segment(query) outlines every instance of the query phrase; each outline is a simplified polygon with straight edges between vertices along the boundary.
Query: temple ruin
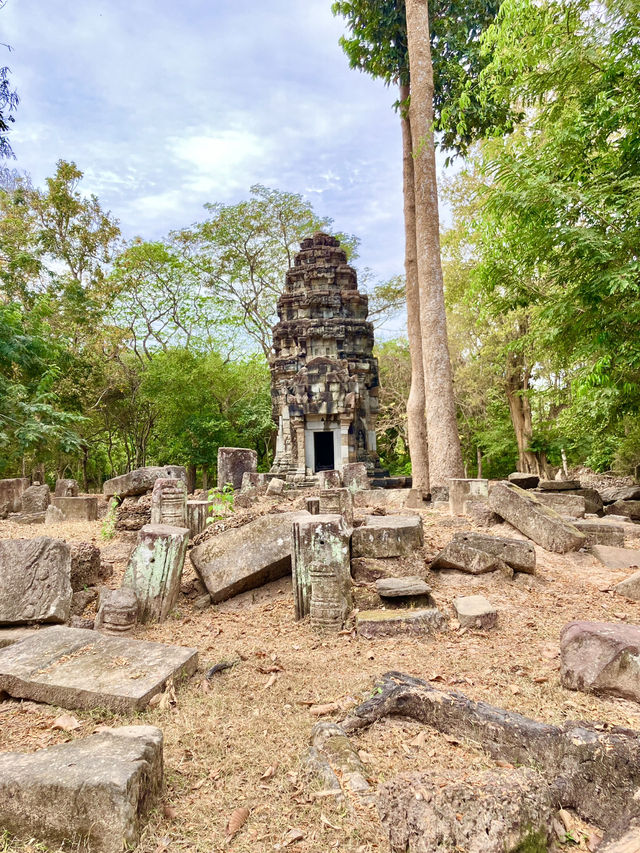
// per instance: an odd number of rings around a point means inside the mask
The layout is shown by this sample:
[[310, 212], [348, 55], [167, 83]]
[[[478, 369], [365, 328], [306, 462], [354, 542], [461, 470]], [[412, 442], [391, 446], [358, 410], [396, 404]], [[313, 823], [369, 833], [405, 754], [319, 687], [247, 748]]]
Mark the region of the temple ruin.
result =
[[273, 329], [273, 354], [270, 361], [273, 415], [278, 425], [276, 452], [272, 473], [299, 481], [326, 470], [340, 470], [348, 463], [363, 462], [371, 472], [377, 463], [375, 422], [378, 409], [378, 365], [372, 354], [374, 339], [372, 323], [368, 322], [368, 296], [358, 291], [356, 271], [347, 264], [346, 254], [335, 237], [321, 233], [302, 241], [301, 248], [286, 276], [284, 291], [277, 302], [279, 321]]

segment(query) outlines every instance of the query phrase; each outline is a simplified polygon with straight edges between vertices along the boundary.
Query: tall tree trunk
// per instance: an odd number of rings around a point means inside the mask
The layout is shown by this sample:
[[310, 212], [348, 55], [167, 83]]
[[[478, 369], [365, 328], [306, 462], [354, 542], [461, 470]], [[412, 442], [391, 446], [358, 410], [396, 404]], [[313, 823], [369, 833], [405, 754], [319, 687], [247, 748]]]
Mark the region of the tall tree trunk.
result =
[[403, 159], [403, 185], [405, 236], [405, 265], [407, 326], [411, 364], [411, 378], [410, 391], [407, 403], [407, 428], [413, 485], [413, 489], [429, 493], [429, 469], [425, 390], [420, 317], [420, 303], [417, 258], [414, 170], [411, 131], [408, 113], [409, 86], [401, 84], [400, 89]]
[[449, 354], [440, 249], [436, 166], [433, 127], [433, 71], [431, 62], [429, 20], [427, 0], [406, 0], [406, 12], [411, 94], [409, 115], [414, 162], [417, 252], [420, 299], [420, 316], [425, 387], [430, 478], [432, 486], [447, 486], [449, 478], [462, 476], [463, 470], [460, 440], [457, 426], [451, 364]]
[[516, 438], [518, 449], [518, 470], [527, 473], [541, 474], [539, 461], [535, 453], [529, 450], [533, 432], [530, 401], [527, 395], [529, 387], [529, 374], [518, 355], [514, 355], [506, 379], [506, 393], [510, 415]]

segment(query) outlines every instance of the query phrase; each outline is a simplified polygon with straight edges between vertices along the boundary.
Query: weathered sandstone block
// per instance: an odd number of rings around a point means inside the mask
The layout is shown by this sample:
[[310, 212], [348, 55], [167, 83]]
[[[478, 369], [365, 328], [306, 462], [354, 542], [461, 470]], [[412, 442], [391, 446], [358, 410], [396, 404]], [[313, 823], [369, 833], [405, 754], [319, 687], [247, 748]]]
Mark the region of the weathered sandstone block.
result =
[[130, 712], [144, 708], [155, 694], [162, 691], [168, 680], [178, 681], [194, 672], [197, 667], [198, 651], [194, 649], [105, 635], [97, 631], [59, 626], [54, 626], [44, 631], [39, 631], [20, 642], [0, 650], [0, 689], [16, 698], [23, 698], [71, 709], [105, 708], [118, 712]]
[[500, 556], [475, 547], [463, 541], [458, 542], [453, 540], [442, 549], [431, 563], [431, 569], [435, 570], [448, 569], [453, 569], [476, 575], [499, 570], [509, 577], [513, 577], [513, 570]]
[[84, 495], [77, 497], [53, 497], [51, 503], [63, 513], [65, 521], [93, 521], [97, 519], [98, 508], [97, 507], [97, 496], [89, 495]]
[[408, 635], [428, 636], [438, 631], [446, 631], [448, 623], [446, 617], [435, 607], [403, 610], [399, 609], [361, 611], [356, 618], [356, 628], [358, 635], [368, 639]]
[[583, 518], [586, 511], [586, 505], [585, 498], [572, 492], [566, 492], [536, 491], [531, 493], [535, 495], [536, 499], [557, 512], [558, 514], [575, 518]]
[[173, 466], [156, 467], [152, 466], [137, 469], [126, 474], [107, 480], [103, 485], [103, 492], [106, 497], [112, 497], [116, 495], [121, 498], [143, 494], [152, 489], [155, 482], [158, 478], [171, 478], [182, 479], [186, 484], [186, 469], [182, 466]]
[[624, 547], [624, 527], [602, 521], [577, 519], [573, 524], [576, 528], [585, 535], [587, 546], [600, 545], [604, 545], [618, 547]]
[[47, 537], [38, 537], [30, 540], [0, 540], [0, 624], [17, 624], [27, 622], [65, 622], [69, 618], [72, 593], [70, 578], [71, 568], [71, 549], [65, 542]]
[[369, 480], [365, 463], [360, 462], [356, 463], [348, 463], [342, 466], [342, 480], [344, 487], [348, 488], [353, 492], [361, 490], [369, 489]]
[[522, 533], [547, 550], [559, 553], [577, 550], [585, 545], [586, 539], [576, 528], [562, 519], [558, 513], [543, 504], [530, 492], [521, 489], [513, 484], [504, 481], [492, 484], [489, 495], [489, 504], [490, 508]]
[[555, 492], [580, 489], [581, 487], [580, 481], [576, 480], [541, 480], [538, 485], [539, 489]]
[[621, 516], [625, 516], [634, 520], [640, 520], [640, 500], [618, 500], [614, 503], [606, 506], [604, 511], [608, 515], [612, 514]]
[[623, 569], [635, 567], [640, 567], [640, 550], [602, 545], [599, 544], [592, 546], [591, 551], [597, 559], [609, 568], [614, 569]]
[[0, 518], [5, 518], [9, 513], [20, 512], [22, 508], [22, 496], [24, 492], [29, 486], [29, 480], [25, 478], [0, 479]]
[[344, 516], [346, 521], [349, 526], [353, 524], [353, 492], [346, 488], [341, 488], [337, 489], [327, 489], [320, 491], [318, 498], [320, 514], [336, 514]]
[[298, 520], [293, 523], [293, 554], [292, 558], [295, 614], [297, 620], [310, 613], [311, 626], [316, 630], [340, 631], [352, 608], [352, 601], [350, 565], [350, 537], [351, 531], [342, 515], [321, 514]]
[[45, 513], [50, 503], [50, 494], [49, 485], [36, 485], [30, 486], [22, 493], [22, 502], [21, 507], [23, 515], [29, 515], [39, 513]]
[[64, 842], [72, 844], [86, 844], [97, 853], [119, 853], [136, 845], [147, 816], [161, 796], [163, 777], [163, 739], [161, 729], [149, 726], [129, 726], [102, 731], [84, 738], [42, 749], [32, 754], [14, 752], [0, 753], [0, 826], [19, 837], [27, 839], [34, 838], [56, 847]]
[[211, 596], [212, 601], [216, 603], [289, 574], [291, 570], [292, 536], [292, 524], [296, 519], [310, 517], [306, 510], [299, 513], [280, 513], [263, 516], [237, 528], [233, 528], [213, 536], [191, 550], [190, 558], [195, 569]]
[[541, 479], [536, 475], [520, 472], [513, 472], [508, 475], [508, 480], [523, 489], [535, 489], [538, 485]]
[[113, 590], [101, 587], [97, 613], [94, 623], [95, 629], [117, 636], [130, 633], [137, 623], [138, 605], [137, 596], [131, 588], [124, 588]]
[[108, 562], [103, 565], [99, 548], [91, 543], [70, 543], [71, 553], [71, 587], [74, 592], [81, 590], [86, 587], [92, 587], [104, 582], [113, 572], [113, 566]]
[[450, 511], [452, 515], [459, 515], [464, 513], [464, 502], [471, 500], [475, 500], [488, 499], [488, 480], [484, 479], [470, 479], [452, 478], [448, 480], [449, 486], [449, 497]]
[[151, 524], [179, 527], [187, 527], [187, 495], [185, 481], [174, 478], [159, 478], [154, 482], [151, 501]]
[[136, 594], [138, 602], [138, 617], [141, 622], [163, 621], [174, 608], [178, 598], [189, 535], [189, 529], [161, 524], [151, 524], [143, 527], [138, 534], [138, 544], [132, 554], [122, 582], [123, 587], [132, 589]]
[[569, 689], [620, 696], [640, 703], [640, 628], [634, 625], [577, 621], [564, 626], [561, 636], [561, 678], [563, 685]]
[[423, 524], [420, 516], [395, 516], [367, 516], [364, 525], [355, 529], [352, 538], [352, 552], [354, 557], [395, 557], [407, 555], [423, 547]]
[[243, 482], [243, 474], [248, 473], [255, 473], [257, 469], [257, 451], [245, 448], [219, 447], [217, 458], [217, 489], [222, 490], [226, 484], [231, 484], [234, 490], [241, 489]]
[[461, 543], [498, 557], [517, 571], [534, 574], [536, 567], [536, 556], [534, 546], [529, 542], [512, 538], [496, 537], [485, 534], [470, 532], [456, 533], [452, 542]]
[[74, 479], [57, 479], [55, 484], [54, 495], [56, 497], [77, 497], [79, 493], [79, 487], [77, 481]]
[[456, 615], [461, 627], [491, 628], [496, 624], [497, 618], [497, 613], [496, 609], [487, 598], [481, 595], [473, 595], [454, 598], [453, 605]]

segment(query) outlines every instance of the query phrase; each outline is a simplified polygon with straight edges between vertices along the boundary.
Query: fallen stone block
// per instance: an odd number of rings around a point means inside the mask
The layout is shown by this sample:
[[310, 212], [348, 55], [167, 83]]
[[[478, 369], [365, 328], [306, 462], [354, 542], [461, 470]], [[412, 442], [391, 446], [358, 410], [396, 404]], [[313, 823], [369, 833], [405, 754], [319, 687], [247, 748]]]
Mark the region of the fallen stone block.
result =
[[249, 471], [245, 471], [242, 478], [241, 491], [254, 493], [254, 491], [258, 494], [264, 494], [266, 490], [269, 480], [269, 475], [262, 473], [258, 473]]
[[285, 486], [286, 485], [285, 481], [277, 477], [273, 477], [269, 482], [266, 489], [266, 495], [270, 497], [283, 495]]
[[537, 488], [540, 481], [540, 479], [537, 475], [520, 472], [513, 472], [508, 475], [508, 480], [523, 489], [533, 489]]
[[601, 521], [579, 519], [574, 522], [574, 526], [586, 537], [586, 546], [603, 545], [618, 547], [624, 547], [624, 528], [620, 526], [610, 523], [605, 523]]
[[186, 485], [183, 480], [172, 478], [158, 478], [154, 483], [151, 500], [151, 524], [158, 525], [167, 525], [182, 528], [188, 527], [187, 522], [187, 494]]
[[586, 510], [586, 505], [585, 498], [572, 492], [566, 492], [536, 491], [531, 493], [541, 502], [556, 511], [558, 514], [574, 518], [584, 518]]
[[53, 506], [61, 510], [66, 521], [92, 521], [97, 520], [98, 511], [97, 506], [97, 496], [84, 495], [77, 497], [54, 497], [51, 502]]
[[517, 571], [531, 574], [535, 574], [536, 566], [536, 556], [534, 546], [529, 542], [512, 538], [496, 537], [485, 534], [470, 532], [462, 532], [454, 535], [453, 543], [462, 543], [497, 557]]
[[577, 490], [581, 488], [580, 480], [541, 480], [538, 485], [539, 489], [547, 491], [555, 492], [573, 490]]
[[469, 479], [451, 478], [449, 481], [449, 499], [450, 511], [452, 515], [458, 515], [463, 514], [465, 501], [474, 500], [488, 499], [488, 480], [484, 479]]
[[502, 519], [494, 512], [490, 508], [487, 500], [475, 501], [477, 500], [469, 500], [464, 502], [462, 514], [466, 516], [477, 525], [484, 527], [490, 527], [502, 523]]
[[342, 474], [342, 480], [344, 487], [348, 488], [353, 492], [360, 490], [365, 490], [369, 489], [369, 480], [365, 463], [348, 463], [343, 465]]
[[361, 611], [356, 618], [356, 630], [358, 635], [368, 639], [374, 639], [380, 637], [388, 637], [410, 635], [427, 636], [439, 631], [446, 631], [448, 624], [446, 617], [435, 606], [430, 608], [403, 610], [398, 609]]
[[31, 513], [21, 513], [12, 517], [12, 521], [17, 524], [24, 525], [33, 525], [44, 524], [46, 520], [46, 511], [41, 512]]
[[405, 508], [411, 489], [365, 489], [355, 492], [354, 497], [354, 506], [357, 508], [363, 508], [367, 507], [376, 508], [382, 508], [391, 510]]
[[576, 495], [584, 498], [585, 502], [585, 510], [587, 514], [594, 514], [596, 515], [602, 513], [604, 506], [603, 502], [599, 493], [597, 490], [589, 488], [582, 488], [577, 490], [567, 492], [568, 495]]
[[70, 579], [71, 567], [71, 548], [63, 541], [46, 537], [38, 537], [33, 539], [19, 540], [0, 540], [0, 624], [18, 624], [28, 622], [66, 622], [70, 614], [72, 591]]
[[616, 585], [615, 590], [618, 594], [622, 595], [631, 600], [640, 600], [640, 571], [637, 571]]
[[298, 512], [281, 513], [262, 516], [240, 527], [230, 529], [211, 537], [191, 550], [190, 558], [195, 570], [207, 588], [214, 604], [289, 574], [291, 570], [292, 538], [292, 525], [295, 520], [310, 517], [306, 511]]
[[631, 485], [633, 486], [621, 487], [612, 487], [599, 490], [599, 493], [604, 503], [607, 504], [613, 503], [618, 501], [635, 500], [640, 500], [640, 485]]
[[476, 575], [497, 571], [501, 571], [508, 577], [513, 577], [513, 569], [498, 556], [471, 546], [465, 542], [457, 542], [453, 540], [435, 557], [431, 564], [431, 570], [454, 569]]
[[63, 523], [65, 520], [64, 512], [55, 506], [51, 505], [46, 509], [44, 520], [44, 524], [49, 525]]
[[350, 561], [350, 539], [351, 531], [342, 515], [319, 514], [294, 521], [292, 527], [293, 549], [292, 564], [295, 617], [298, 621], [309, 614], [311, 627], [317, 630], [340, 631], [352, 608]]
[[13, 752], [0, 753], [0, 826], [19, 838], [38, 840], [56, 847], [64, 843], [88, 847], [97, 853], [120, 853], [137, 845], [148, 814], [160, 799], [163, 781], [163, 738], [161, 729], [150, 726], [128, 726], [101, 731], [84, 738], [42, 749], [32, 754]]
[[150, 466], [135, 470], [123, 475], [107, 480], [103, 485], [103, 492], [106, 497], [118, 496], [120, 498], [144, 494], [152, 489], [155, 482], [158, 478], [173, 478], [180, 479], [187, 483], [186, 469], [182, 466], [166, 466], [160, 467]]
[[602, 545], [593, 545], [591, 551], [596, 558], [607, 567], [613, 569], [625, 569], [635, 567], [640, 567], [640, 550]]
[[137, 623], [138, 605], [137, 597], [133, 589], [125, 588], [113, 590], [103, 587], [100, 591], [97, 613], [94, 623], [94, 628], [105, 633], [120, 636], [131, 632]]
[[219, 447], [217, 458], [217, 490], [221, 490], [229, 483], [235, 491], [242, 488], [244, 473], [257, 473], [257, 451], [247, 448]]
[[[71, 608], [71, 617], [78, 616], [82, 616], [87, 606], [97, 600], [99, 592], [95, 587], [88, 589], [81, 589], [73, 593]], [[94, 618], [90, 619], [91, 624], [86, 626], [93, 629], [94, 625]]]
[[342, 488], [343, 484], [341, 472], [337, 470], [318, 471], [318, 479], [321, 489], [325, 490], [330, 489], [337, 489]]
[[311, 735], [311, 746], [303, 761], [307, 768], [307, 774], [324, 784], [329, 781], [329, 789], [340, 795], [343, 787], [352, 794], [362, 797], [370, 798], [372, 788], [367, 780], [368, 773], [361, 759], [344, 731], [339, 725], [329, 722], [319, 722], [313, 727]]
[[16, 698], [29, 699], [71, 709], [87, 709], [104, 708], [118, 712], [128, 712], [143, 709], [155, 694], [161, 692], [168, 681], [177, 681], [193, 674], [197, 667], [198, 651], [194, 649], [105, 635], [95, 631], [55, 626], [45, 631], [40, 631], [18, 643], [0, 650], [0, 690]]
[[431, 587], [419, 576], [407, 577], [381, 578], [376, 581], [376, 590], [379, 596], [386, 599], [431, 597]]
[[462, 628], [473, 627], [487, 629], [493, 627], [497, 621], [497, 612], [495, 608], [487, 598], [481, 595], [474, 595], [454, 598], [453, 605], [459, 623]]
[[186, 504], [187, 523], [186, 525], [189, 529], [191, 538], [193, 538], [205, 530], [207, 526], [207, 520], [211, 504], [208, 500], [189, 500]]
[[577, 621], [564, 626], [561, 635], [561, 679], [563, 686], [573, 690], [620, 696], [640, 703], [640, 628], [634, 625]]
[[636, 520], [640, 520], [640, 500], [619, 500], [614, 503], [609, 505], [604, 508], [604, 512], [608, 515], [614, 514]]
[[145, 525], [151, 523], [151, 507], [152, 493], [147, 493], [142, 495], [126, 498], [117, 506], [116, 515], [116, 522], [115, 526], [116, 530], [131, 532], [140, 530]]
[[50, 503], [50, 494], [49, 485], [33, 485], [28, 487], [22, 494], [21, 510], [23, 515], [30, 515], [40, 513], [45, 513]]
[[0, 479], [0, 518], [5, 518], [9, 513], [20, 512], [22, 508], [22, 496], [24, 492], [29, 486], [29, 480], [26, 478], [13, 478], [9, 479]]
[[413, 719], [447, 735], [477, 744], [495, 760], [533, 769], [540, 773], [551, 792], [555, 808], [573, 809], [585, 820], [608, 828], [619, 822], [631, 806], [637, 808], [634, 795], [640, 786], [640, 755], [637, 732], [600, 723], [567, 721], [561, 726], [546, 724], [483, 702], [472, 701], [458, 691], [446, 690], [399, 672], [387, 672], [376, 686], [373, 696], [357, 708], [341, 725], [348, 734], [391, 716]]
[[352, 537], [352, 553], [354, 557], [395, 557], [407, 555], [423, 547], [423, 524], [420, 516], [378, 516], [373, 515], [365, 517], [365, 525], [354, 529]]
[[74, 479], [57, 479], [54, 490], [54, 497], [77, 497], [79, 493], [79, 487], [77, 481]]
[[95, 586], [107, 580], [113, 574], [113, 566], [107, 562], [103, 565], [99, 548], [91, 543], [70, 543], [71, 555], [71, 572], [70, 577], [72, 590], [76, 592], [85, 588]]
[[394, 577], [397, 573], [397, 564], [394, 558], [352, 558], [351, 563], [351, 572], [353, 580], [359, 583], [370, 583], [380, 578], [385, 578]]
[[0, 627], [0, 649], [10, 646], [27, 638], [39, 630], [45, 631], [47, 628], [39, 628], [39, 626], [32, 626], [28, 627]]
[[576, 528], [562, 519], [558, 513], [541, 503], [533, 494], [503, 480], [492, 485], [489, 495], [489, 504], [490, 508], [522, 533], [547, 550], [559, 553], [577, 550], [585, 545], [587, 539]]
[[340, 488], [338, 489], [329, 489], [321, 490], [317, 498], [318, 504], [319, 514], [338, 514], [343, 516], [349, 526], [353, 524], [354, 510], [353, 494], [348, 488]]
[[526, 767], [495, 772], [486, 772], [472, 778], [461, 779], [452, 773], [445, 780], [425, 773], [402, 773], [381, 785], [378, 792], [378, 814], [389, 839], [391, 853], [430, 853], [437, 850], [464, 851], [468, 853], [503, 853], [510, 851], [548, 850], [547, 842], [553, 838], [553, 821], [556, 811], [549, 786], [537, 772]]
[[175, 607], [178, 597], [190, 531], [183, 527], [176, 527], [163, 524], [151, 524], [143, 527], [139, 532], [137, 545], [131, 556], [122, 583], [123, 588], [130, 588], [135, 592], [138, 603], [138, 618], [140, 622], [163, 621]]

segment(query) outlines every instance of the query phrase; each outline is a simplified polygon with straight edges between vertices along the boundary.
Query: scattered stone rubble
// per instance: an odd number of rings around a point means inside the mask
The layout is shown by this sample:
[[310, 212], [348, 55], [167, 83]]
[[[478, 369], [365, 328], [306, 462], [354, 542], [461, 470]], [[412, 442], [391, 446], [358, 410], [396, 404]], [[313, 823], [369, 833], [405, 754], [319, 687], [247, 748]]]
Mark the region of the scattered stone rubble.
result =
[[140, 622], [159, 621], [166, 619], [177, 603], [190, 531], [185, 527], [178, 527], [165, 524], [148, 524], [139, 531], [137, 546], [131, 556], [121, 585], [134, 591], [138, 602], [138, 617]]
[[634, 625], [577, 621], [566, 625], [561, 634], [561, 679], [564, 686], [570, 689], [618, 696], [640, 702], [640, 628]]

